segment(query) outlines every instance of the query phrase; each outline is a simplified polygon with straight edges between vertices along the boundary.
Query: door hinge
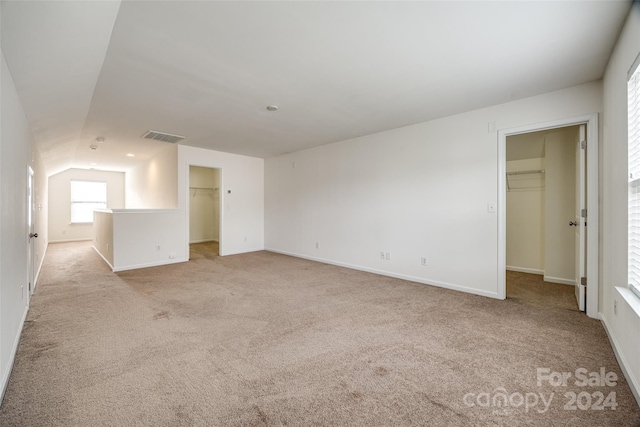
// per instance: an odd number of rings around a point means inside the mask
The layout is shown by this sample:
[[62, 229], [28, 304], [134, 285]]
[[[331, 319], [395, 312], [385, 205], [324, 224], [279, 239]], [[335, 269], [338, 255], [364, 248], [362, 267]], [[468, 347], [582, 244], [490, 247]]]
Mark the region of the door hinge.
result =
[[585, 277], [581, 277], [581, 285], [586, 286], [587, 286], [587, 278]]
[[586, 140], [582, 140], [581, 143], [581, 149], [586, 149], [587, 147], [587, 142]]
[[587, 209], [581, 209], [581, 217], [583, 218], [587, 218]]

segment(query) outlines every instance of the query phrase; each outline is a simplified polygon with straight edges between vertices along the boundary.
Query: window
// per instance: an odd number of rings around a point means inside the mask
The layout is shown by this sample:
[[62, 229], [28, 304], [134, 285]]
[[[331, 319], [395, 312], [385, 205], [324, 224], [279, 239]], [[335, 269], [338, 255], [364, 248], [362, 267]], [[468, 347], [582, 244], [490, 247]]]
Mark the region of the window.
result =
[[638, 57], [630, 71], [628, 83], [628, 175], [629, 179], [628, 192], [628, 275], [629, 287], [640, 298], [640, 69], [639, 65], [640, 57]]
[[106, 182], [88, 181], [71, 180], [71, 223], [93, 223], [93, 209], [106, 209], [107, 193]]

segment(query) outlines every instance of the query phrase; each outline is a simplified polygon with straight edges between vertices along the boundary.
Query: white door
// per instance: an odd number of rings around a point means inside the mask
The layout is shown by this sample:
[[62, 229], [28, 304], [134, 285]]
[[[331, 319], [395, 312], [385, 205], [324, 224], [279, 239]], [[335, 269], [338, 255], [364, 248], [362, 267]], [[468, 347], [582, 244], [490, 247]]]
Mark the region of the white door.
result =
[[35, 205], [33, 175], [34, 177], [34, 172], [29, 166], [28, 173], [28, 195], [27, 199], [28, 207], [27, 205], [28, 225], [28, 251], [27, 258], [28, 262], [27, 266], [28, 270], [28, 299], [33, 292], [35, 286], [34, 282], [35, 278], [36, 259], [35, 254], [35, 240], [38, 236], [35, 230]]
[[586, 125], [580, 125], [578, 139], [576, 145], [576, 199], [575, 220], [569, 224], [575, 227], [575, 244], [576, 248], [575, 255], [576, 256], [575, 265], [576, 272], [575, 277], [575, 293], [580, 311], [585, 311], [586, 303], [586, 281], [585, 277], [586, 241], [586, 158]]

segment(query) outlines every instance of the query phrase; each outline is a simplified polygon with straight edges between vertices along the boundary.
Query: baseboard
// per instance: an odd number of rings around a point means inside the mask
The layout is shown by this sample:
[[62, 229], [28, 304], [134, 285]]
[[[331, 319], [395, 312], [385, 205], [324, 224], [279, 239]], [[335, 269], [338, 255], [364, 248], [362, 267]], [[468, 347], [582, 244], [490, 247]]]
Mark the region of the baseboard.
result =
[[112, 272], [118, 272], [130, 270], [146, 268], [159, 266], [179, 263], [188, 262], [188, 259], [172, 259], [174, 260], [152, 262], [150, 263], [131, 265], [119, 267], [112, 267]]
[[29, 305], [26, 305], [24, 311], [19, 327], [18, 332], [16, 336], [13, 344], [8, 362], [6, 366], [5, 373], [1, 379], [0, 388], [0, 404], [2, 403], [10, 377], [15, 360], [21, 336], [29, 309]]
[[526, 273], [538, 275], [544, 275], [544, 270], [535, 269], [512, 266], [506, 266], [506, 270], [511, 271]]
[[600, 312], [600, 318], [613, 349], [616, 358], [626, 379], [639, 407], [640, 407], [640, 385], [639, 380], [632, 376], [628, 367], [628, 363], [624, 355], [621, 351], [618, 343], [613, 334], [612, 334], [605, 316]]
[[206, 243], [211, 242], [215, 242], [219, 243], [219, 240], [215, 239], [206, 239], [202, 240], [194, 240], [189, 242], [189, 244]]
[[491, 292], [474, 289], [463, 286], [440, 281], [432, 280], [406, 275], [346, 263], [320, 258], [297, 254], [266, 247], [264, 250], [285, 255], [338, 266], [394, 278], [423, 284], [443, 288], [491, 298], [500, 299], [497, 292]]
[[107, 264], [111, 269], [113, 271], [114, 271], [114, 267], [113, 266], [103, 255], [93, 244], [92, 247], [96, 252]]
[[[261, 248], [249, 248], [245, 250], [229, 251], [224, 252], [226, 253], [221, 253], [218, 255], [222, 256], [226, 256], [242, 254], [262, 251], [267, 249]], [[294, 256], [296, 255], [291, 255]]]
[[77, 239], [73, 239], [55, 240], [50, 240], [49, 243], [59, 243], [76, 242], [87, 241], [91, 241], [94, 239], [90, 238], [75, 238]]
[[552, 283], [556, 283], [561, 284], [575, 286], [575, 280], [571, 279], [558, 278], [544, 275], [543, 279], [544, 281]]

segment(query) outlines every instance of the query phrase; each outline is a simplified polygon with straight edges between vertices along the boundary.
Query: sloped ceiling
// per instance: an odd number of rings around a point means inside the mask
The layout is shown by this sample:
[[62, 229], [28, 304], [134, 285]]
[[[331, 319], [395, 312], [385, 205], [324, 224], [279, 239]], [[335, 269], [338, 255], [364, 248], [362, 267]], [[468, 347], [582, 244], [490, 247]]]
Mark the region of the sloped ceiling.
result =
[[[514, 100], [600, 79], [631, 5], [629, 1], [505, 2], [252, 2], [161, 1], [45, 2], [2, 1], [2, 48], [20, 95], [35, 138], [50, 174], [70, 167], [127, 170], [168, 145], [140, 138], [149, 129], [184, 135], [182, 144], [264, 158]], [[280, 107], [276, 113], [265, 110], [271, 103]]]

